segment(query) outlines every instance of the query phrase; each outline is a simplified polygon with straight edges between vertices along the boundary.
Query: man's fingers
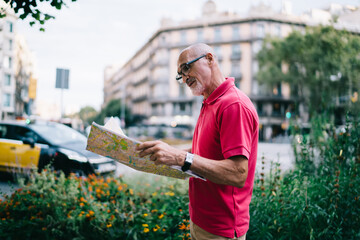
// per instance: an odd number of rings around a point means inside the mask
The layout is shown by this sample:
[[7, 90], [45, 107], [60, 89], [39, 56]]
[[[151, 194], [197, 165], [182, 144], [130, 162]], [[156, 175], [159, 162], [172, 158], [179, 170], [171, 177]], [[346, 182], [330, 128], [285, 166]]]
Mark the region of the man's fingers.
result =
[[146, 149], [145, 149], [139, 152], [139, 156], [142, 157], [147, 156], [145, 155], [153, 154], [154, 153], [154, 149], [152, 148], [148, 148]]
[[136, 150], [140, 151], [145, 149], [150, 148], [156, 145], [157, 143], [157, 141], [148, 141], [137, 145], [136, 148]]

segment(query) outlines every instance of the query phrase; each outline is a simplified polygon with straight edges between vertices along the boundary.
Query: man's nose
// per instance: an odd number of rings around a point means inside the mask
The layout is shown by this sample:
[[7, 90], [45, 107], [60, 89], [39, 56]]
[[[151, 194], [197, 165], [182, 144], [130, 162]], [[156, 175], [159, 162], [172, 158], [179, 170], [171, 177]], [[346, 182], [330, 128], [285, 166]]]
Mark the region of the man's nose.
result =
[[182, 79], [184, 84], [185, 82], [186, 84], [186, 82], [189, 77], [188, 75], [183, 74]]

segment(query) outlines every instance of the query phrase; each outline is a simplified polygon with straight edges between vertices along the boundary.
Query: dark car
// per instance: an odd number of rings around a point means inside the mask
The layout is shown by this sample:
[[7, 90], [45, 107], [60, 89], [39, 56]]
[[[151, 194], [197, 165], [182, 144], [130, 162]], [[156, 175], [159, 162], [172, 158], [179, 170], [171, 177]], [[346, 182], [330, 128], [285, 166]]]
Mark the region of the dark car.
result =
[[27, 121], [0, 121], [0, 171], [13, 172], [30, 172], [35, 170], [40, 171], [46, 166], [49, 165], [51, 169], [63, 171], [67, 175], [74, 172], [78, 175], [99, 174], [103, 175], [116, 172], [116, 165], [114, 160], [100, 156], [86, 150], [87, 138], [76, 130], [62, 124], [48, 121], [37, 121], [33, 122]]

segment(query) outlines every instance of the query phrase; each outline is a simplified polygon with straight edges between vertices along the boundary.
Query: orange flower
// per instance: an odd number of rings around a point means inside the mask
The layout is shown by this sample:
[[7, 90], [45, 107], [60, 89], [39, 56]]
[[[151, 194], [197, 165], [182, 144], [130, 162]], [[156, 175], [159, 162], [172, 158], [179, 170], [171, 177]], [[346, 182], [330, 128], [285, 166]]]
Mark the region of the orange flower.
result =
[[183, 223], [182, 222], [179, 226], [180, 231], [181, 230], [185, 230], [186, 229], [186, 225]]
[[84, 205], [84, 203], [82, 201], [80, 204], [80, 207], [83, 207]]
[[157, 217], [160, 219], [162, 219], [164, 216], [164, 214], [161, 214]]

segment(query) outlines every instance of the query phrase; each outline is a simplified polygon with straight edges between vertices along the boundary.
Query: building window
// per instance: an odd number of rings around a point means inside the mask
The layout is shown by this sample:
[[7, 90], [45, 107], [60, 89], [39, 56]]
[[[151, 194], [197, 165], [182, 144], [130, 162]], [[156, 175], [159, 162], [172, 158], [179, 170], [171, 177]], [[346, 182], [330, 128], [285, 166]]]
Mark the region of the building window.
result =
[[4, 77], [4, 82], [5, 86], [10, 86], [11, 84], [11, 75], [9, 74], [5, 74]]
[[221, 58], [222, 60], [221, 46], [214, 46], [214, 48], [213, 46], [214, 52], [220, 62]]
[[186, 31], [181, 31], [180, 42], [184, 44], [185, 44], [187, 40], [186, 37]]
[[197, 32], [197, 36], [198, 42], [203, 42], [204, 41], [203, 30], [204, 29], [198, 29]]
[[272, 116], [281, 116], [281, 107], [280, 103], [274, 103], [272, 106]]
[[232, 59], [241, 59], [241, 48], [239, 44], [235, 44], [237, 45], [232, 45]]
[[166, 36], [162, 35], [164, 36], [161, 36], [160, 41], [161, 44], [165, 44], [166, 42]]
[[258, 73], [259, 69], [259, 66], [258, 61], [254, 60], [253, 63], [253, 72], [254, 74]]
[[7, 27], [9, 32], [12, 33], [13, 31], [13, 23], [9, 21], [7, 21]]
[[239, 26], [233, 26], [232, 31], [233, 29], [233, 36], [232, 34], [233, 40], [238, 40], [240, 37], [240, 30]]
[[237, 78], [241, 78], [240, 63], [239, 61], [233, 61], [231, 65], [231, 73], [233, 77]]
[[11, 105], [11, 95], [8, 93], [6, 93], [2, 96], [4, 97], [3, 101], [4, 99], [3, 106], [6, 107], [10, 107]]
[[259, 37], [264, 37], [265, 35], [265, 28], [264, 24], [257, 24], [256, 32], [256, 36]]
[[275, 36], [280, 37], [281, 37], [281, 26], [282, 25], [278, 24], [276, 25], [275, 26]]
[[222, 28], [218, 27], [216, 29], [215, 27], [214, 34], [214, 40], [216, 41], [220, 41], [221, 39], [221, 29]]
[[281, 83], [276, 84], [273, 88], [273, 95], [276, 96], [281, 96], [282, 94], [282, 92]]
[[262, 41], [255, 41], [257, 42], [253, 42], [252, 46], [252, 50], [255, 55], [261, 50], [262, 46]]
[[184, 97], [186, 95], [185, 92], [185, 84], [181, 84], [180, 86], [179, 84], [179, 97]]
[[6, 56], [4, 59], [4, 67], [10, 69], [12, 68], [12, 58], [10, 56]]
[[9, 50], [12, 50], [13, 48], [13, 43], [12, 39], [9, 39]]
[[185, 112], [186, 108], [186, 103], [180, 103], [180, 109], [179, 109], [181, 113], [184, 112]]

